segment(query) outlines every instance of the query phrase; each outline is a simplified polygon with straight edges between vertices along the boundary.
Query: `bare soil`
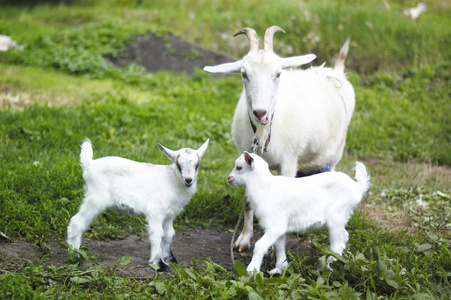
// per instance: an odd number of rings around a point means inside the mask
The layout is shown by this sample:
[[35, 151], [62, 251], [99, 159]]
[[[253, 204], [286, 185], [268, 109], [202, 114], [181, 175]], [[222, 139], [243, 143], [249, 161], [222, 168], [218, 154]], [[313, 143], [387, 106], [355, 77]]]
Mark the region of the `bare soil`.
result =
[[124, 67], [133, 63], [144, 67], [149, 72], [168, 71], [173, 72], [178, 74], [183, 73], [190, 75], [194, 74], [196, 69], [203, 69], [204, 66], [217, 64], [234, 61], [235, 59], [227, 55], [210, 51], [203, 48], [197, 45], [191, 44], [176, 36], [169, 34], [165, 34], [160, 37], [150, 34], [144, 36], [140, 36], [135, 43], [127, 47], [124, 56], [115, 58], [107, 58], [114, 64], [119, 67]]
[[[89, 249], [90, 255], [97, 258], [97, 264], [103, 268], [112, 268], [118, 259], [124, 256], [131, 256], [131, 262], [126, 266], [119, 266], [116, 270], [119, 276], [146, 278], [154, 275], [154, 271], [148, 264], [150, 253], [150, 246], [147, 236], [133, 234], [121, 240], [101, 241], [84, 237], [83, 245]], [[233, 234], [223, 229], [185, 229], [177, 232], [173, 245], [173, 252], [181, 266], [190, 266], [193, 259], [201, 263], [207, 257], [231, 272], [234, 268], [231, 259], [230, 244]], [[0, 273], [7, 271], [14, 271], [26, 265], [34, 263], [41, 263], [45, 266], [54, 266], [61, 267], [68, 263], [66, 250], [61, 247], [58, 242], [64, 242], [53, 239], [46, 239], [37, 245], [21, 240], [8, 243], [0, 243]], [[287, 251], [297, 254], [304, 252], [317, 251], [308, 240], [299, 245], [297, 236], [291, 235], [287, 237]], [[241, 254], [235, 251], [234, 258], [246, 266], [250, 261], [253, 253], [249, 251]], [[81, 267], [86, 268], [94, 264], [85, 261]], [[262, 232], [256, 232], [256, 238], [260, 237]], [[274, 267], [273, 261], [267, 268]]]
[[[230, 246], [233, 233], [225, 228], [212, 228], [208, 229], [192, 228], [190, 229], [177, 230], [173, 245], [173, 252], [179, 264], [184, 267], [191, 265], [192, 261], [202, 263], [205, 258], [209, 258], [230, 272], [235, 269], [231, 257]], [[84, 237], [83, 244], [97, 260], [97, 265], [103, 268], [113, 268], [114, 264], [123, 256], [131, 256], [131, 262], [126, 266], [120, 266], [115, 270], [119, 276], [139, 278], [148, 278], [155, 275], [154, 271], [148, 264], [150, 253], [150, 244], [146, 235], [132, 234], [123, 239], [103, 241]], [[0, 274], [6, 271], [15, 271], [29, 264], [38, 263], [48, 266], [52, 265], [61, 267], [68, 263], [67, 251], [58, 244], [65, 241], [48, 238], [35, 243], [20, 240], [12, 242], [6, 240], [0, 241]], [[366, 208], [363, 203], [357, 208], [365, 213], [366, 217], [388, 231], [408, 230], [409, 234], [415, 230], [407, 226], [405, 218], [390, 218], [379, 209], [375, 208]], [[320, 257], [321, 253], [314, 247], [309, 239], [302, 240], [296, 235], [287, 235], [286, 244], [286, 250], [293, 254], [306, 254]], [[252, 250], [241, 253], [234, 251], [234, 259], [240, 261], [245, 267], [249, 264], [252, 257]], [[263, 262], [262, 271], [270, 271], [274, 266], [274, 255], [269, 255]], [[262, 235], [262, 231], [256, 227], [252, 241], [252, 247]], [[95, 265], [85, 261], [80, 267], [85, 268]]]

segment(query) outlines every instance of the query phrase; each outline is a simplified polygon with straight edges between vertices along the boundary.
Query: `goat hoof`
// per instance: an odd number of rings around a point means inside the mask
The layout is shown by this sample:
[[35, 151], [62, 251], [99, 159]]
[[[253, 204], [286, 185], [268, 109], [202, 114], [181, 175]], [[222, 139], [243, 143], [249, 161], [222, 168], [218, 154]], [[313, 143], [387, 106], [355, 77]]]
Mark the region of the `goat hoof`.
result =
[[238, 250], [240, 253], [245, 252], [249, 250], [249, 247], [245, 246], [242, 246], [238, 248]]
[[173, 256], [169, 256], [171, 257], [165, 258], [165, 261], [168, 263], [176, 263], [176, 264], [178, 263], [177, 259]]
[[282, 274], [282, 269], [278, 268], [274, 268], [273, 270], [269, 271], [269, 274], [273, 275], [278, 274]]
[[158, 264], [159, 270], [158, 268], [157, 272], [166, 272], [170, 271], [171, 267], [163, 261], [160, 261]]
[[239, 244], [234, 246], [234, 250], [239, 252], [240, 253], [249, 251], [251, 247], [249, 246], [251, 245], [245, 244]]
[[82, 261], [82, 257], [79, 253], [75, 253], [74, 257], [72, 258], [69, 257], [69, 262], [72, 263], [78, 263]]

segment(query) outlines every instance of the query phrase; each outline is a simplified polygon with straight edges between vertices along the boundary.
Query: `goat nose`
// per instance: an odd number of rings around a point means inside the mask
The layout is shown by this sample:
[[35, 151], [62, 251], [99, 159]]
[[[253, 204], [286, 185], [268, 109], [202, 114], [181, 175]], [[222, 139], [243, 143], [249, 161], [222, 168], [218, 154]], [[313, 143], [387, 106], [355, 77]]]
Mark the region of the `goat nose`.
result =
[[186, 177], [185, 182], [188, 184], [192, 183], [193, 180], [191, 178], [187, 178]]
[[256, 117], [259, 121], [260, 120], [266, 115], [267, 111], [265, 110], [254, 110], [253, 113]]

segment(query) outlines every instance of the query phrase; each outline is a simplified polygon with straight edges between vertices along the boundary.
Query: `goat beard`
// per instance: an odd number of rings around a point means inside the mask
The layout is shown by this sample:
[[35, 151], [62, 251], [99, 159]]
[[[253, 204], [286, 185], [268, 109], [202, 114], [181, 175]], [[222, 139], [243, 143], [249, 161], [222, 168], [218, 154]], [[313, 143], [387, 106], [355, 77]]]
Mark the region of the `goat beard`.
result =
[[255, 133], [252, 140], [253, 144], [251, 147], [254, 153], [259, 153], [263, 154], [266, 150], [267, 146], [268, 146], [271, 132], [270, 121], [268, 125], [263, 125], [257, 124]]

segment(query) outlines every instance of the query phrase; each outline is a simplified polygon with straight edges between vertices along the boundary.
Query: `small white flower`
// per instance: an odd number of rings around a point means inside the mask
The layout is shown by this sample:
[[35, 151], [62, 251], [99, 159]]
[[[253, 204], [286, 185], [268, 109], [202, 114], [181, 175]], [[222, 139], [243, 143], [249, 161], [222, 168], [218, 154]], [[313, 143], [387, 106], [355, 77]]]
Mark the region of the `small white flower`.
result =
[[422, 196], [420, 193], [420, 198], [416, 200], [416, 204], [420, 205], [421, 206], [426, 206], [427, 204], [426, 203], [422, 201]]

